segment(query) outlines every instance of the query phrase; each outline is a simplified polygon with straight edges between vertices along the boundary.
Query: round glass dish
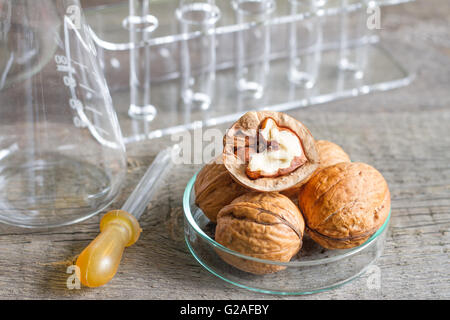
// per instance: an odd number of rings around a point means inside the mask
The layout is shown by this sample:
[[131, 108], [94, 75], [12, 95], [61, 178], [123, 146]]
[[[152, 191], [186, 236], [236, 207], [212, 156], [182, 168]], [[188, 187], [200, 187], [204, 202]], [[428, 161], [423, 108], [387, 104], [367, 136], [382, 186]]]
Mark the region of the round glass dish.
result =
[[[365, 243], [355, 248], [343, 250], [327, 250], [319, 246], [306, 235], [304, 236], [302, 249], [291, 261], [286, 263], [260, 259], [244, 255], [229, 249], [216, 242], [214, 238], [215, 225], [211, 222], [195, 204], [193, 188], [196, 177], [196, 174], [188, 183], [184, 193], [183, 202], [185, 221], [184, 227], [186, 244], [194, 258], [208, 271], [225, 281], [242, 288], [262, 293], [286, 295], [299, 295], [316, 293], [337, 287], [354, 279], [365, 272], [368, 267], [382, 254], [390, 218], [390, 214], [382, 227]], [[228, 264], [221, 259], [218, 252], [222, 255], [229, 255], [260, 263], [271, 264], [285, 267], [285, 269], [272, 274], [262, 275], [256, 275], [242, 271]]]

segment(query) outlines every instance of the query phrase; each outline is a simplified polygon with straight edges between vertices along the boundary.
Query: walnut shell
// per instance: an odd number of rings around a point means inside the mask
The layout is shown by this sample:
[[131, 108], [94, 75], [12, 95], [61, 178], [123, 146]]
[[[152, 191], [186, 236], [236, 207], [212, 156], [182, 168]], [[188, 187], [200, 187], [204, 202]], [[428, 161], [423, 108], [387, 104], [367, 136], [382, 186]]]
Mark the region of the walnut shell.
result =
[[[217, 242], [230, 249], [249, 256], [274, 261], [288, 262], [301, 248], [305, 225], [303, 218], [299, 209], [290, 199], [278, 193], [264, 193], [250, 192], [239, 197], [223, 208], [218, 214], [215, 238]], [[218, 250], [217, 251], [223, 260], [241, 270], [256, 274], [264, 274], [276, 272], [285, 268], [285, 267], [252, 261], [237, 257]]]
[[221, 162], [220, 156], [204, 166], [198, 174], [194, 185], [195, 197], [195, 203], [212, 222], [216, 222], [216, 218], [219, 211], [226, 205], [232, 202], [234, 199], [248, 191], [233, 180], [224, 165]]
[[351, 162], [349, 155], [338, 145], [332, 142], [325, 140], [316, 140], [316, 146], [319, 156], [320, 160], [319, 169], [327, 167], [338, 163], [345, 162]]
[[390, 194], [388, 186], [383, 176], [374, 168], [365, 163], [339, 163], [321, 170], [310, 179], [299, 196], [299, 205], [303, 213], [307, 227], [307, 231], [311, 238], [324, 247], [330, 249], [341, 249], [354, 247], [362, 244], [384, 224], [390, 212]]
[[[325, 140], [317, 140], [315, 143], [316, 147], [319, 157], [320, 161], [319, 166], [313, 174], [309, 179], [320, 170], [326, 167], [342, 162], [351, 162], [349, 155], [338, 145], [332, 142]], [[282, 192], [282, 193], [290, 198], [298, 197], [298, 194], [301, 192], [302, 188], [307, 181], [302, 181], [301, 183], [289, 189]]]
[[[283, 113], [270, 111], [260, 111], [258, 112], [247, 112], [229, 129], [224, 137], [224, 143], [223, 158], [225, 166], [235, 180], [242, 185], [255, 191], [268, 192], [280, 191], [288, 189], [295, 185], [307, 180], [310, 175], [315, 171], [319, 163], [319, 157], [315, 145], [315, 141], [308, 129], [299, 121]], [[268, 118], [273, 119], [279, 128], [288, 129], [292, 132], [299, 138], [303, 152], [304, 158], [301, 165], [291, 172], [285, 173], [270, 177], [263, 177], [255, 179], [250, 178], [247, 174], [248, 159], [241, 159], [237, 154], [236, 148], [237, 142], [241, 142], [245, 140], [245, 144], [251, 146], [257, 139], [261, 124]], [[245, 154], [245, 158], [247, 158], [247, 148]]]

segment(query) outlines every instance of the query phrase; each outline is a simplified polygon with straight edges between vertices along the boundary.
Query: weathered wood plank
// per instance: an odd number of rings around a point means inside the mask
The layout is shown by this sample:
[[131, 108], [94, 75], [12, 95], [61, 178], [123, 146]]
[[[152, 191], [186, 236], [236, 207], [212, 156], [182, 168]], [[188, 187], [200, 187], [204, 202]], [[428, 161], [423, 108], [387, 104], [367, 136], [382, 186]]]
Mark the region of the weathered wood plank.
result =
[[[364, 276], [338, 289], [307, 297], [312, 299], [450, 298], [450, 62], [449, 3], [445, 0], [420, 0], [413, 4], [388, 8], [383, 11], [383, 37], [387, 44], [401, 41], [405, 45], [394, 48], [395, 53], [418, 72], [416, 81], [409, 87], [290, 112], [304, 122], [318, 139], [329, 139], [343, 146], [355, 161], [367, 162], [381, 171], [389, 183], [392, 195], [392, 220], [384, 254], [377, 263], [381, 270], [382, 281], [380, 290], [369, 290]], [[198, 165], [177, 166], [166, 179], [141, 221], [144, 231], [138, 243], [127, 249], [118, 274], [107, 286], [95, 289], [67, 290], [66, 285], [66, 266], [97, 234], [100, 215], [77, 225], [53, 230], [32, 231], [0, 225], [0, 298], [7, 299], [24, 298], [99, 299], [169, 299], [184, 298], [199, 299], [210, 298], [263, 299], [267, 298], [298, 299], [294, 297], [276, 297], [252, 293], [231, 286], [209, 274], [189, 254], [183, 241], [183, 215], [181, 204], [185, 184], [198, 169]], [[129, 146], [129, 174], [124, 190], [112, 207], [120, 207], [160, 147], [170, 142], [168, 138]]]

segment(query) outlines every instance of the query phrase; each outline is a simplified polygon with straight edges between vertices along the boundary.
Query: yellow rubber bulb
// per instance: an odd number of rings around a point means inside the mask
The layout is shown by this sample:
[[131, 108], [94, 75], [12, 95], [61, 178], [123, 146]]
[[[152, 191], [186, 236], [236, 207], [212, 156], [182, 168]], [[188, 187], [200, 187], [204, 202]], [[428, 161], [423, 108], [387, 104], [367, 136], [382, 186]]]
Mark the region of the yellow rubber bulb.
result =
[[82, 252], [77, 259], [76, 264], [79, 268], [79, 277], [82, 284], [89, 287], [98, 287], [103, 285], [110, 281], [116, 273], [118, 268], [125, 248], [135, 243], [138, 239], [141, 232], [142, 231], [136, 218], [130, 214], [122, 210], [115, 210], [109, 212], [102, 217], [100, 224], [100, 233]]

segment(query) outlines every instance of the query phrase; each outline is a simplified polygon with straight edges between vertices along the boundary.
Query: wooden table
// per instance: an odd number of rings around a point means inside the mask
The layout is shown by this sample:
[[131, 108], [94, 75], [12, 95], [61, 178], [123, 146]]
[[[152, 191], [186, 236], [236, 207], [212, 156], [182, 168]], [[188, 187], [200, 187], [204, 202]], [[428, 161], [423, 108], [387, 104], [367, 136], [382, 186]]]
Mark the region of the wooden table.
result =
[[[388, 181], [392, 196], [392, 220], [384, 254], [375, 264], [381, 269], [381, 289], [368, 289], [366, 275], [335, 290], [306, 297], [310, 299], [369, 299], [450, 298], [450, 7], [448, 0], [420, 0], [415, 3], [387, 8], [382, 12], [383, 41], [395, 43], [401, 41], [404, 45], [394, 53], [417, 72], [417, 79], [409, 87], [340, 101], [289, 112], [308, 126], [316, 138], [331, 140], [341, 145], [351, 156], [353, 160], [367, 162], [380, 170]], [[183, 236], [182, 194], [188, 179], [199, 169], [200, 165], [182, 165], [175, 168], [165, 180], [141, 221], [144, 231], [138, 243], [127, 249], [116, 277], [104, 287], [93, 289], [68, 290], [66, 286], [68, 264], [97, 234], [100, 215], [76, 225], [52, 230], [33, 231], [0, 225], [0, 299], [58, 298], [63, 299], [144, 299], [301, 299], [305, 297], [285, 297], [269, 296], [246, 291], [227, 284], [204, 270], [187, 251]], [[122, 193], [112, 207], [120, 207], [160, 148], [169, 142], [169, 138], [129, 145], [129, 174]]]

